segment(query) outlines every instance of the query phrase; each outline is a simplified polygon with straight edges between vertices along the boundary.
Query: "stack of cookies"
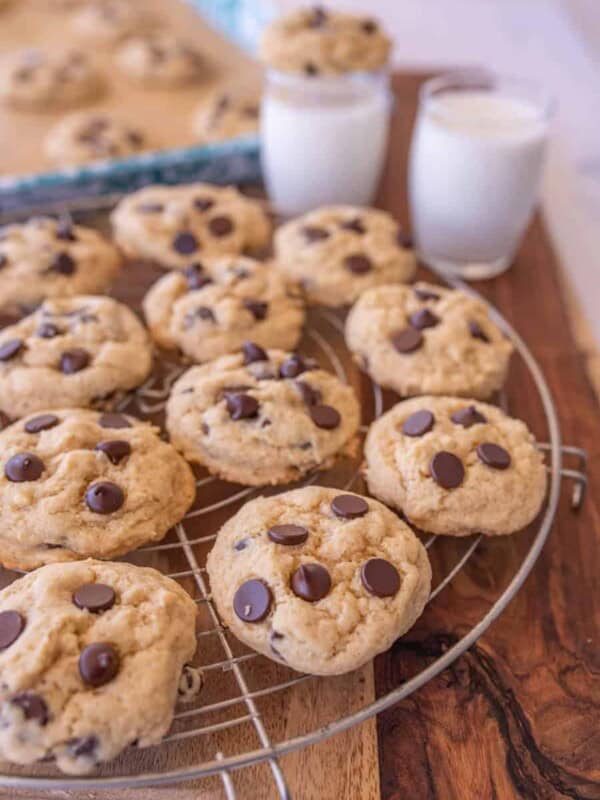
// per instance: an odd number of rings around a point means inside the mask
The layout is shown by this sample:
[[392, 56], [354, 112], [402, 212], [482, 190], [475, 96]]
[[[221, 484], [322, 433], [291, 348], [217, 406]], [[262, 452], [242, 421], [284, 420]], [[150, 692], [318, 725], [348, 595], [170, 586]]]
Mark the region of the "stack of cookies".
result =
[[[346, 320], [345, 343], [362, 371], [403, 398], [369, 427], [364, 448], [366, 481], [371, 497], [313, 484], [251, 499], [221, 528], [207, 562], [211, 592], [224, 624], [239, 640], [276, 661], [303, 672], [327, 676], [352, 671], [392, 645], [420, 617], [430, 592], [431, 570], [426, 550], [412, 528], [448, 536], [511, 534], [527, 525], [540, 510], [546, 491], [546, 469], [528, 427], [488, 402], [505, 382], [512, 349], [481, 301], [466, 293], [427, 283], [411, 284], [416, 262], [409, 238], [386, 211], [350, 207], [321, 208], [279, 227], [270, 252], [271, 224], [261, 205], [229, 187], [198, 185], [144, 188], [121, 201], [112, 214], [114, 242], [69, 220], [35, 219], [0, 230], [0, 308], [22, 318], [0, 331], [0, 408], [5, 426], [0, 435], [0, 561], [4, 567], [31, 572], [0, 593], [0, 757], [24, 764], [52, 758], [64, 772], [86, 772], [134, 742], [140, 747], [157, 743], [170, 725], [182, 673], [194, 653], [196, 605], [177, 584], [153, 570], [106, 560], [162, 538], [189, 511], [197, 490], [190, 462], [225, 480], [253, 487], [290, 484], [357, 452], [362, 411], [353, 389], [298, 350], [308, 306], [351, 307]], [[151, 374], [155, 349], [172, 352], [187, 368], [174, 384], [166, 405], [167, 443], [157, 427], [113, 409]], [[142, 300], [147, 327], [123, 304], [102, 294], [125, 265], [122, 256], [152, 261], [166, 271]]]

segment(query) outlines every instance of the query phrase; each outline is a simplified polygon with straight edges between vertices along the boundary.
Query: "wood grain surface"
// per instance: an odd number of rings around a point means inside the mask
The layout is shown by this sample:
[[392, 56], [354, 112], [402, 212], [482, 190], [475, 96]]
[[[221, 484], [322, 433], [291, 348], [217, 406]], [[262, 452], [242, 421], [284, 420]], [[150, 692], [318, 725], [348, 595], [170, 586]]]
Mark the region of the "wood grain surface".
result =
[[[280, 759], [293, 798], [297, 800], [378, 800], [450, 800], [600, 798], [600, 685], [598, 563], [599, 502], [592, 491], [600, 470], [598, 401], [584, 367], [594, 359], [579, 349], [574, 339], [558, 268], [541, 220], [536, 218], [513, 268], [504, 276], [476, 287], [494, 302], [525, 338], [544, 369], [557, 404], [565, 442], [588, 448], [591, 489], [584, 507], [577, 515], [569, 507], [570, 486], [566, 484], [553, 533], [531, 577], [503, 615], [469, 653], [416, 694], [374, 720], [323, 743]], [[362, 706], [391, 690], [432, 661], [480, 619], [512, 577], [531, 541], [533, 530], [508, 539], [483, 543], [463, 573], [437, 597], [414, 630], [368, 668], [345, 678], [308, 683], [261, 706], [274, 740], [284, 739]], [[401, 75], [394, 80], [397, 100], [390, 155], [378, 203], [408, 223], [405, 189], [406, 157], [420, 76]], [[125, 791], [39, 794], [0, 790], [0, 797], [109, 798], [113, 800], [209, 800], [225, 797], [219, 778], [175, 786]], [[522, 364], [514, 362], [507, 391], [512, 411], [528, 420], [541, 440], [547, 436], [538, 398]], [[277, 797], [268, 765], [261, 765], [232, 774], [238, 798], [264, 800]], [[218, 740], [225, 754], [258, 745], [250, 726], [241, 726]], [[206, 744], [195, 740], [178, 743], [174, 761], [214, 756], [215, 739]], [[451, 544], [431, 553], [439, 575], [456, 559], [460, 547]], [[159, 770], [168, 756], [154, 749], [138, 754], [143, 769]], [[130, 273], [120, 286], [119, 295], [139, 296], [137, 274]], [[259, 668], [251, 667], [251, 678], [264, 681], [269, 665], [262, 659]], [[367, 381], [358, 387], [366, 404], [369, 400]]]

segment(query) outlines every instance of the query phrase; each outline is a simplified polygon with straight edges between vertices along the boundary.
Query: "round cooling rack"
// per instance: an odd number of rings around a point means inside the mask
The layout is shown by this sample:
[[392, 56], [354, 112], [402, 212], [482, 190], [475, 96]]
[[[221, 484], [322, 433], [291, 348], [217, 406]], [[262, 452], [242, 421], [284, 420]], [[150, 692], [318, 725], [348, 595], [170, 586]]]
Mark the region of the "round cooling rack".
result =
[[[534, 566], [554, 521], [562, 478], [574, 479], [573, 507], [581, 505], [586, 484], [584, 451], [563, 446], [555, 406], [544, 376], [524, 341], [493, 307], [489, 309], [495, 321], [513, 343], [539, 399], [549, 440], [539, 448], [547, 453], [549, 488], [544, 510], [532, 530], [529, 545], [516, 572], [484, 616], [436, 660], [384, 696], [343, 716], [312, 726], [309, 714], [298, 713], [293, 725], [305, 727], [289, 736], [281, 722], [282, 712], [299, 687], [311, 683], [323, 698], [329, 692], [335, 693], [338, 679], [301, 675], [254, 652], [237, 642], [223, 625], [212, 602], [205, 567], [205, 558], [221, 524], [247, 500], [259, 494], [284, 491], [282, 487], [264, 489], [244, 488], [225, 483], [203, 473], [198, 475], [196, 504], [162, 543], [142, 548], [127, 558], [134, 563], [157, 568], [182, 583], [199, 605], [198, 651], [194, 665], [202, 669], [204, 684], [194, 702], [178, 705], [172, 728], [159, 747], [138, 750], [132, 747], [113, 763], [101, 766], [92, 776], [73, 778], [57, 774], [51, 765], [42, 764], [33, 768], [12, 767], [0, 777], [0, 786], [16, 789], [59, 790], [96, 790], [166, 784], [219, 774], [227, 798], [236, 798], [234, 770], [261, 762], [268, 762], [279, 797], [291, 798], [279, 760], [286, 753], [317, 743], [362, 722], [412, 694], [454, 662], [486, 631], [515, 595]], [[357, 389], [365, 407], [362, 432], [393, 403], [353, 365], [343, 343], [343, 317], [327, 310], [310, 311], [308, 329], [300, 349]], [[150, 381], [117, 404], [117, 408], [162, 423], [162, 412], [171, 387], [185, 367], [180, 364], [162, 360]], [[423, 540], [431, 555], [442, 554], [434, 561], [434, 582], [428, 604], [456, 577], [478, 549], [482, 536], [457, 541], [431, 535]], [[360, 458], [328, 471], [314, 474], [298, 485], [316, 483], [361, 491]], [[563, 453], [579, 459], [578, 469], [562, 469]], [[456, 281], [445, 281], [474, 294], [471, 289]], [[438, 560], [445, 568], [435, 568]]]

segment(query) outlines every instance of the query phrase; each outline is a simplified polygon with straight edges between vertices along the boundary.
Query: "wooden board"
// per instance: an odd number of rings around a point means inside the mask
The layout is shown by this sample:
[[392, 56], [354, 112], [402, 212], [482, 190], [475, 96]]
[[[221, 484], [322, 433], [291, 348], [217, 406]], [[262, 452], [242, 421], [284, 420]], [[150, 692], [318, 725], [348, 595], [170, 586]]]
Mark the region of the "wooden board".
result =
[[[281, 761], [293, 797], [300, 800], [350, 798], [357, 800], [455, 798], [600, 798], [600, 759], [597, 754], [600, 688], [597, 640], [599, 618], [597, 533], [600, 509], [591, 492], [580, 515], [571, 514], [566, 491], [553, 534], [531, 578], [503, 616], [465, 657], [420, 692], [373, 721]], [[442, 652], [487, 610], [517, 567], [530, 539], [529, 534], [483, 545], [468, 568], [436, 599], [414, 631], [370, 667], [351, 677], [306, 685], [291, 692], [284, 704], [273, 702], [265, 709], [273, 738], [293, 736], [304, 726], [344, 715], [386, 693]], [[597, 401], [583, 368], [584, 361], [573, 340], [555, 262], [542, 222], [536, 219], [513, 269], [500, 279], [478, 286], [522, 332], [546, 373], [558, 405], [565, 441], [589, 448], [591, 484], [600, 469], [597, 443], [600, 424]], [[419, 76], [400, 76], [395, 83], [398, 101], [389, 160], [379, 202], [406, 223], [405, 165]], [[60, 793], [60, 797], [157, 798], [206, 800], [225, 796], [217, 778], [185, 785], [133, 791]], [[515, 364], [509, 385], [510, 407], [531, 422], [539, 437], [545, 436], [539, 407], [521, 364]], [[276, 798], [268, 766], [257, 766], [232, 775], [239, 798]], [[208, 751], [194, 740], [180, 744], [178, 758], [203, 757]], [[246, 744], [257, 746], [246, 729], [236, 729], [245, 740], [222, 740], [225, 753]], [[155, 750], [140, 754], [146, 769], [159, 769], [162, 760]], [[136, 293], [137, 280], [131, 273], [121, 291]], [[41, 797], [36, 793], [0, 792], [0, 797]], [[367, 384], [362, 382], [363, 400], [367, 401]]]

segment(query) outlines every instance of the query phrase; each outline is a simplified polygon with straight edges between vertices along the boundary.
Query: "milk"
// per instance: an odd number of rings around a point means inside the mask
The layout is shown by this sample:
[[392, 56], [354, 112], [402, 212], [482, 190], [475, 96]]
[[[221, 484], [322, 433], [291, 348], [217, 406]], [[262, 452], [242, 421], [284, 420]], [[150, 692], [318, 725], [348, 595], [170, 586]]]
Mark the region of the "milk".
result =
[[342, 204], [367, 205], [372, 202], [386, 155], [390, 110], [390, 98], [384, 82], [364, 77], [355, 80], [345, 76], [338, 78], [292, 78], [280, 76], [268, 84], [263, 97], [261, 111], [261, 154], [264, 177], [269, 196], [276, 209], [284, 215], [295, 215], [324, 204]]
[[548, 129], [547, 113], [539, 104], [525, 97], [503, 91], [469, 88], [434, 94], [422, 102], [413, 137], [410, 159], [409, 186], [414, 233], [419, 252], [427, 263], [470, 277], [485, 277], [504, 270], [511, 261], [532, 214], [539, 191]]

